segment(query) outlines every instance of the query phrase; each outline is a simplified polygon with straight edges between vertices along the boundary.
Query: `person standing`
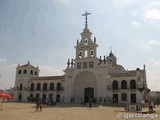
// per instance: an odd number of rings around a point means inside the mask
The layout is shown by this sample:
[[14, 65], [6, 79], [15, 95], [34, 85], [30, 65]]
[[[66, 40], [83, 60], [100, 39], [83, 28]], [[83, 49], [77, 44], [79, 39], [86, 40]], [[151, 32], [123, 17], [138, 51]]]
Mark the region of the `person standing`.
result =
[[42, 109], [42, 102], [38, 97], [36, 100], [36, 107], [35, 112], [38, 112], [40, 108], [41, 111]]
[[148, 104], [149, 112], [152, 112], [153, 110], [151, 103], [151, 101], [149, 101]]
[[89, 102], [89, 107], [91, 110], [92, 106], [92, 99], [90, 97]]
[[42, 112], [42, 109], [43, 105], [42, 104], [42, 100], [40, 98], [39, 101], [40, 112]]
[[152, 102], [151, 100], [151, 112], [153, 112], [154, 104], [153, 100]]

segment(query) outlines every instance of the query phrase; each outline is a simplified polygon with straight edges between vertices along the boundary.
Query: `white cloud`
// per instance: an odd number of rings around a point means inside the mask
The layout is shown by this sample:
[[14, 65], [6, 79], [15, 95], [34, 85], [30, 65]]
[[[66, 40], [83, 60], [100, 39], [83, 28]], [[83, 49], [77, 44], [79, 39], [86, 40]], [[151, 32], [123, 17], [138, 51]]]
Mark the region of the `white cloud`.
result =
[[140, 6], [141, 7], [137, 7], [131, 11], [131, 13], [134, 17], [139, 19], [142, 20], [141, 23], [146, 26], [146, 25], [148, 26], [159, 27], [160, 23], [159, 24], [160, 16], [160, 8], [159, 10], [160, 6], [160, 0], [151, 0], [149, 1], [145, 0], [139, 4], [136, 4]]
[[[160, 67], [160, 60], [156, 58], [157, 59], [154, 58], [150, 58], [152, 59], [147, 60], [146, 64], [148, 65], [148, 69], [149, 67], [151, 72], [149, 73], [153, 73], [152, 72], [155, 74], [159, 74], [160, 75], [159, 71]], [[154, 72], [153, 71], [154, 69]]]
[[141, 8], [143, 4], [143, 7], [145, 5], [147, 5], [143, 3], [148, 3], [147, 0], [113, 0], [113, 3], [116, 7], [121, 8], [134, 7], [132, 6], [139, 7], [140, 6]]
[[55, 0], [60, 3], [66, 4], [70, 3], [71, 0]]
[[16, 67], [18, 65], [14, 64], [9, 64], [11, 65], [5, 65], [0, 67], [0, 75], [1, 73], [0, 82], [0, 89], [4, 89], [9, 88], [14, 86], [15, 81]]
[[156, 9], [150, 9], [152, 10], [147, 10], [145, 14], [145, 18], [151, 20], [160, 20], [160, 10]]
[[147, 48], [148, 49], [153, 46], [159, 46], [160, 45], [160, 41], [156, 40], [151, 40], [142, 45], [143, 48]]
[[62, 69], [49, 66], [43, 65], [39, 65], [40, 72], [40, 76], [52, 76], [63, 75], [64, 73]]
[[6, 59], [2, 58], [0, 58], [0, 65], [2, 63], [6, 63], [8, 61]]
[[153, 66], [156, 67], [160, 68], [160, 61], [157, 61], [153, 63]]
[[120, 7], [121, 8], [130, 6], [134, 4], [135, 2], [135, 0], [113, 0], [113, 2], [116, 7]]
[[141, 23], [134, 21], [130, 23], [133, 24], [131, 25], [138, 27], [142, 26], [141, 25]]
[[160, 89], [159, 87], [160, 83], [160, 76], [158, 76], [153, 73], [154, 72], [152, 69], [153, 72], [149, 73], [148, 71], [147, 74], [147, 82], [148, 86], [151, 90], [152, 91], [159, 91]]
[[148, 42], [148, 44], [153, 45], [160, 45], [160, 41], [154, 40], [152, 40]]
[[160, 60], [158, 60], [151, 58], [153, 59], [149, 59], [146, 63], [147, 67], [146, 65], [147, 79], [147, 81], [148, 87], [155, 91], [156, 90], [160, 90], [159, 88], [160, 80], [160, 75], [159, 71], [160, 67]]

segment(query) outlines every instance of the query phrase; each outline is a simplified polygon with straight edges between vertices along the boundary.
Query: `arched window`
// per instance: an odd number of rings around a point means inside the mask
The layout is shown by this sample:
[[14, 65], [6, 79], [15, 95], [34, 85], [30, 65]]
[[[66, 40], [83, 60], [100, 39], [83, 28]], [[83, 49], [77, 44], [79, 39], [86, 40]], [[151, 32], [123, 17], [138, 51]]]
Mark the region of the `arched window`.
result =
[[24, 89], [23, 88], [23, 84], [20, 84], [20, 90]]
[[88, 38], [85, 38], [84, 43], [84, 45], [88, 45]]
[[94, 51], [92, 49], [90, 52], [90, 56], [93, 57], [94, 55]]
[[84, 57], [88, 57], [88, 52], [87, 49], [84, 53]]
[[18, 74], [21, 74], [21, 70], [18, 70]]
[[136, 89], [136, 81], [135, 80], [131, 80], [130, 83], [130, 88], [132, 89]]
[[112, 84], [112, 88], [114, 89], [118, 89], [118, 81], [116, 80], [114, 80]]
[[61, 83], [57, 83], [57, 90], [61, 90]]
[[31, 69], [30, 74], [33, 75], [33, 71]]
[[37, 72], [35, 70], [35, 76], [37, 76]]
[[27, 70], [26, 69], [22, 72], [25, 74], [27, 74]]
[[121, 83], [121, 89], [127, 89], [127, 81], [126, 80], [122, 80]]
[[50, 90], [54, 90], [54, 83], [50, 83]]
[[43, 86], [43, 90], [47, 90], [47, 83], [44, 83]]
[[36, 90], [41, 90], [41, 84], [39, 83], [38, 82]]
[[82, 51], [79, 51], [79, 56], [77, 57], [82, 58]]
[[32, 83], [30, 87], [30, 90], [34, 90], [34, 83]]

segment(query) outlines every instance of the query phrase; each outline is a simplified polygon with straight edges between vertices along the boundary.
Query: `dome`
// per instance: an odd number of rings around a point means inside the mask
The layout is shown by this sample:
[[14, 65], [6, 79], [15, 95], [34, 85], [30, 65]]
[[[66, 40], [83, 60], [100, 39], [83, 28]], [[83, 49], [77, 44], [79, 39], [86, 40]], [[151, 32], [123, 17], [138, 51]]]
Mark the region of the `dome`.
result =
[[109, 54], [109, 56], [114, 56], [112, 52], [112, 50]]
[[141, 69], [139, 68], [135, 69], [138, 71]]

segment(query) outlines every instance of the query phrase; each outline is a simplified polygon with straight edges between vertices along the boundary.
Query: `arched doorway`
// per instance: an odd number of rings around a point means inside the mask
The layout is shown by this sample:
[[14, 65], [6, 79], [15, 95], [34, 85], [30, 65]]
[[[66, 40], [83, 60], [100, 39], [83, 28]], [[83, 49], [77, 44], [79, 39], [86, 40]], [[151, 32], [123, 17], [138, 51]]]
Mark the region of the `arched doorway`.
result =
[[96, 78], [94, 74], [88, 71], [82, 71], [84, 72], [80, 72], [79, 75], [78, 73], [74, 80], [73, 87], [73, 97], [75, 98], [75, 102], [83, 101], [87, 102], [89, 97], [96, 97], [97, 95], [97, 85]]
[[90, 98], [94, 98], [94, 89], [90, 87], [86, 88], [84, 90], [84, 98], [85, 102], [89, 102], [89, 100]]

